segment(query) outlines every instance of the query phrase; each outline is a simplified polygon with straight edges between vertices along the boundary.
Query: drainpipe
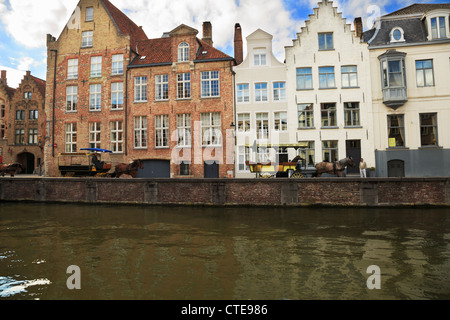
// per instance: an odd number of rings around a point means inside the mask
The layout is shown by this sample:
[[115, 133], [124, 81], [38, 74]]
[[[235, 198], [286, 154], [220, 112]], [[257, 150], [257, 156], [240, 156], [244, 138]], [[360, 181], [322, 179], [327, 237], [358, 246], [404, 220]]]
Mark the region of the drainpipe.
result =
[[230, 62], [230, 69], [232, 74], [233, 80], [233, 112], [234, 120], [233, 122], [235, 126], [234, 131], [234, 147], [233, 145], [234, 153], [234, 157], [233, 174], [233, 178], [236, 178], [236, 158], [237, 138], [236, 134], [237, 128], [237, 124], [236, 103], [237, 103], [236, 98], [236, 91], [235, 80], [236, 74], [233, 69], [233, 64], [231, 60]]
[[54, 66], [54, 70], [53, 89], [53, 93], [52, 112], [52, 156], [54, 159], [55, 155], [55, 109], [56, 89], [56, 77], [57, 71], [56, 73], [57, 65], [57, 57], [58, 51], [54, 49], [49, 50], [55, 53], [55, 55], [54, 60], [55, 58]]
[[125, 129], [124, 137], [125, 141], [124, 142], [125, 155], [127, 158], [128, 154], [128, 77], [129, 65], [131, 62], [131, 47], [128, 49], [130, 50], [129, 55], [129, 63], [126, 68], [124, 66], [125, 72], [125, 91], [124, 95], [125, 113], [125, 126], [124, 131]]

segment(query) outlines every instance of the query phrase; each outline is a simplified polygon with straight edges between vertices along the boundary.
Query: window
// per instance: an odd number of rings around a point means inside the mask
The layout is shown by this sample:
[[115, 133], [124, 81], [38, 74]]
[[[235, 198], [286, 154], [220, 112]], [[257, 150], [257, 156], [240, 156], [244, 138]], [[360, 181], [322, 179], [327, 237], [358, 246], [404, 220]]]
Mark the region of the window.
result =
[[18, 145], [24, 145], [25, 143], [25, 130], [23, 129], [16, 129], [15, 132], [15, 144]]
[[190, 163], [185, 161], [182, 161], [180, 164], [180, 176], [189, 176], [190, 172]]
[[387, 116], [388, 124], [388, 131], [389, 147], [404, 147], [405, 145], [404, 130], [404, 116], [402, 115], [389, 115]]
[[138, 117], [134, 117], [134, 148], [147, 148], [147, 117], [145, 116], [136, 116]]
[[189, 44], [185, 42], [181, 42], [178, 48], [178, 62], [188, 62], [189, 60]]
[[421, 61], [416, 61], [416, 70], [417, 86], [419, 87], [434, 86], [433, 62], [433, 61], [434, 60], [419, 60]]
[[250, 161], [250, 147], [240, 146], [238, 148], [238, 170], [241, 171], [248, 172], [250, 171], [250, 167], [247, 165], [246, 164], [247, 161]]
[[345, 126], [347, 127], [351, 127], [360, 126], [360, 107], [359, 102], [345, 102], [344, 105], [344, 116]]
[[404, 36], [404, 32], [402, 28], [398, 27], [397, 27], [393, 29], [392, 30], [390, 34], [390, 42], [392, 43], [399, 42], [403, 42], [405, 41]]
[[69, 112], [73, 112], [77, 111], [77, 86], [69, 86], [67, 87], [66, 88], [66, 111]]
[[6, 108], [4, 104], [4, 101], [2, 100], [0, 100], [1, 103], [0, 104], [1, 105], [0, 108], [0, 118], [4, 118], [5, 116]]
[[135, 102], [146, 102], [147, 100], [147, 78], [146, 76], [142, 76], [140, 77], [135, 77], [135, 79], [134, 98]]
[[238, 119], [238, 125], [237, 125], [239, 133], [240, 132], [249, 132], [250, 130], [250, 114], [248, 113], [242, 113], [244, 114], [239, 114], [237, 115]]
[[333, 38], [333, 33], [320, 33], [318, 34], [319, 50], [332, 50], [334, 49]]
[[313, 141], [307, 141], [303, 142], [299, 142], [300, 147], [297, 151], [297, 155], [300, 157], [301, 165], [304, 168], [310, 168], [315, 166], [315, 142]]
[[220, 96], [219, 75], [219, 71], [209, 71], [207, 72], [201, 72], [201, 96], [202, 98], [209, 97], [218, 97]]
[[190, 147], [191, 145], [191, 115], [189, 114], [178, 114], [177, 117], [177, 145], [181, 147]]
[[29, 120], [37, 120], [38, 118], [38, 110], [29, 110]]
[[190, 81], [191, 77], [190, 78], [190, 73], [183, 73], [177, 75], [177, 98], [180, 99], [186, 99], [191, 97], [191, 85]]
[[320, 67], [319, 70], [319, 84], [320, 88], [335, 88], [335, 82], [334, 67]]
[[420, 124], [421, 142], [421, 146], [438, 146], [437, 123], [437, 113], [427, 113], [425, 114], [420, 114]]
[[400, 59], [393, 60], [382, 60], [383, 84], [383, 88], [394, 87], [404, 87], [405, 83], [404, 60]]
[[285, 82], [274, 82], [273, 85], [273, 100], [276, 101], [285, 101], [286, 99], [286, 89]]
[[343, 88], [356, 87], [358, 86], [357, 71], [357, 66], [342, 66], [341, 68], [342, 82], [342, 86]]
[[270, 151], [270, 149], [266, 147], [261, 146], [257, 148], [257, 162], [260, 163], [264, 164], [269, 163], [271, 162]]
[[[2, 124], [0, 128], [0, 139], [4, 139], [5, 138], [5, 134], [6, 130], [5, 125]], [[1, 147], [0, 149], [1, 151]]]
[[111, 151], [113, 151], [113, 153], [123, 153], [123, 122], [121, 121], [112, 121], [111, 124]]
[[86, 10], [86, 17], [85, 21], [93, 21], [94, 8], [92, 7], [87, 7]]
[[249, 88], [249, 84], [238, 84], [237, 87], [237, 102], [240, 103], [245, 102], [249, 102], [250, 100]]
[[37, 145], [38, 141], [38, 129], [36, 128], [31, 128], [33, 129], [29, 129], [28, 140], [28, 144], [31, 145]]
[[114, 110], [121, 110], [123, 107], [123, 84], [122, 82], [119, 82], [115, 83], [111, 83], [111, 109]]
[[254, 65], [257, 66], [265, 66], [266, 64], [266, 49], [262, 48], [258, 49], [255, 49], [254, 52]]
[[287, 131], [287, 112], [275, 112], [274, 115], [274, 130], [277, 131]]
[[90, 76], [93, 77], [100, 77], [102, 73], [102, 58], [101, 56], [97, 56], [95, 57], [91, 57], [91, 69]]
[[16, 110], [16, 120], [22, 121], [25, 120], [25, 110]]
[[446, 18], [444, 17], [437, 17], [431, 19], [431, 33], [432, 39], [446, 38]]
[[86, 32], [82, 32], [82, 47], [92, 47], [93, 45], [93, 31], [84, 31]]
[[67, 123], [65, 127], [66, 138], [65, 140], [66, 144], [65, 145], [65, 149], [66, 153], [76, 153], [77, 151], [77, 124], [75, 123]]
[[155, 118], [155, 141], [156, 147], [169, 147], [169, 116], [167, 115], [157, 115]]
[[221, 114], [218, 112], [214, 112], [212, 113], [202, 113], [201, 116], [202, 140], [202, 146], [219, 146], [222, 144], [221, 121]]
[[100, 111], [101, 109], [101, 84], [92, 84], [94, 85], [90, 85], [89, 108], [90, 111]]
[[157, 75], [155, 78], [155, 84], [156, 100], [168, 100], [169, 96], [169, 84], [168, 75]]
[[117, 54], [112, 56], [112, 74], [114, 75], [118, 75], [123, 74], [123, 54]]
[[298, 128], [305, 129], [309, 129], [314, 128], [314, 115], [313, 104], [299, 104], [298, 107]]
[[322, 146], [323, 157], [323, 161], [328, 162], [333, 162], [338, 161], [338, 141], [323, 141]]
[[268, 117], [268, 113], [257, 113], [256, 116], [257, 139], [268, 139], [269, 137], [269, 132]]
[[24, 99], [29, 100], [32, 98], [32, 92], [24, 92]]
[[309, 68], [297, 68], [297, 90], [304, 90], [311, 89], [313, 88], [312, 79], [312, 68], [307, 67]]
[[321, 122], [322, 128], [325, 128], [336, 127], [336, 103], [322, 103], [321, 106]]
[[101, 136], [101, 126], [100, 122], [93, 122], [89, 123], [89, 147], [92, 148], [100, 148]]
[[69, 59], [68, 61], [68, 65], [67, 78], [70, 79], [77, 79], [78, 77], [78, 59]]
[[268, 94], [267, 87], [267, 83], [256, 83], [255, 86], [255, 101], [258, 102], [264, 102], [268, 101]]

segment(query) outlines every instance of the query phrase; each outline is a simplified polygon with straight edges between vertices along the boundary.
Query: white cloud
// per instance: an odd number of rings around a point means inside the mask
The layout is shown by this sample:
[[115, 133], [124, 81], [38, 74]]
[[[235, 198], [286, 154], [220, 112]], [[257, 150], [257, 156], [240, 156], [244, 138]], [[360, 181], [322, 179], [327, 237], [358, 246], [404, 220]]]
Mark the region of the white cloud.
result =
[[8, 67], [0, 65], [0, 70], [6, 70], [7, 72], [7, 82], [8, 86], [13, 88], [17, 88], [22, 80], [26, 73], [26, 72]]

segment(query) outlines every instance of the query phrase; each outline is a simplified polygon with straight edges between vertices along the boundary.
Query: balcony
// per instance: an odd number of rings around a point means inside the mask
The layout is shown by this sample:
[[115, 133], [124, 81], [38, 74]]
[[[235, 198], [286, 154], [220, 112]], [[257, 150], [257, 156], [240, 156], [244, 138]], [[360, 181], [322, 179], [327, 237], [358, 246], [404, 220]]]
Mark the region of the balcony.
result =
[[407, 91], [406, 87], [397, 87], [395, 88], [384, 88], [383, 91], [383, 102], [386, 106], [395, 110], [405, 104], [408, 100], [407, 95]]

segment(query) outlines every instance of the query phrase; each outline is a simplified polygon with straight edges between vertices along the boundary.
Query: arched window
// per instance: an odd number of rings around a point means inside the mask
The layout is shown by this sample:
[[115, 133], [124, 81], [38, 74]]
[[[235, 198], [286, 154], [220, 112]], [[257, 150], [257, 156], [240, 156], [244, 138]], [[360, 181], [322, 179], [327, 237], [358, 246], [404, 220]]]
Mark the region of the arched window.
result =
[[390, 41], [391, 43], [398, 42], [403, 42], [405, 41], [404, 37], [404, 33], [403, 29], [399, 27], [395, 27], [395, 28], [391, 30], [390, 37]]
[[185, 42], [181, 42], [178, 48], [178, 61], [181, 62], [185, 62], [189, 61], [189, 44]]

